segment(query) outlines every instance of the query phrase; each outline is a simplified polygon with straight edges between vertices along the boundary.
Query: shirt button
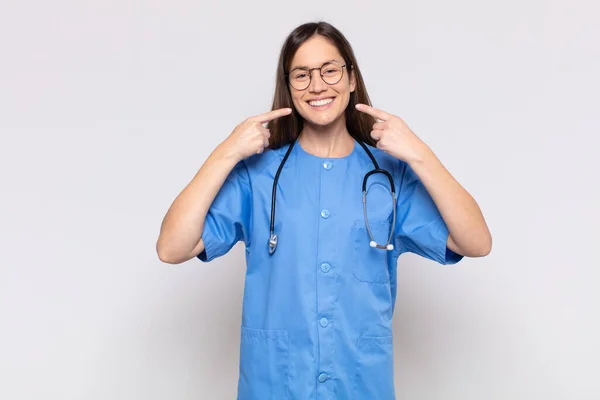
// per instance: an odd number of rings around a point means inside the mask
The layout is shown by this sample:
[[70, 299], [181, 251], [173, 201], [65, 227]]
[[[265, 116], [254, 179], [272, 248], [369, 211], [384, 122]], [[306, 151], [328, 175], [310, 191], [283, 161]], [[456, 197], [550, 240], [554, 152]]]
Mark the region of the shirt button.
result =
[[330, 214], [330, 211], [327, 209], [323, 209], [321, 212], [321, 214], [322, 218], [326, 218], [325, 219], [329, 218]]
[[321, 264], [321, 268], [322, 272], [327, 273], [330, 269], [330, 264], [326, 263], [322, 263], [324, 264]]
[[327, 161], [323, 163], [323, 165], [324, 169], [329, 170], [331, 169], [333, 165], [330, 161]]
[[325, 373], [321, 373], [318, 377], [319, 382], [323, 383], [324, 382], [326, 381], [328, 377]]
[[328, 324], [328, 319], [324, 317], [320, 319], [320, 324], [322, 327], [326, 327]]

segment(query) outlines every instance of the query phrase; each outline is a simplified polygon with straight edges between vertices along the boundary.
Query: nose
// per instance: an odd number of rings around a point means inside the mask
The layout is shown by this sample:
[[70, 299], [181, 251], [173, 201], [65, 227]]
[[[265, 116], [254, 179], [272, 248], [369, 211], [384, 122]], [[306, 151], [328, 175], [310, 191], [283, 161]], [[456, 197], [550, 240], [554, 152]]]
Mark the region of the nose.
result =
[[325, 82], [323, 80], [320, 74], [320, 70], [316, 69], [312, 71], [309, 72], [313, 75], [311, 75], [311, 81], [309, 87], [309, 92], [319, 93], [324, 91], [327, 90], [327, 86]]

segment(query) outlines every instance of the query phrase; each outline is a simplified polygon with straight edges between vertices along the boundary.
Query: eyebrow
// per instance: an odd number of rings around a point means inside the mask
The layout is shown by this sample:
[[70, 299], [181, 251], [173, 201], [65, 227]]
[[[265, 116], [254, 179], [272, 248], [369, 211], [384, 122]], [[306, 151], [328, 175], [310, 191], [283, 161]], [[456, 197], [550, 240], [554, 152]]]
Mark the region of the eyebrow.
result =
[[[309, 69], [309, 67], [307, 66], [296, 66], [292, 68], [291, 69], [290, 71], [297, 69]], [[332, 59], [332, 60], [327, 61], [322, 64], [321, 67], [326, 64], [333, 62], [335, 62], [334, 61], [339, 63], [340, 61], [336, 59]]]

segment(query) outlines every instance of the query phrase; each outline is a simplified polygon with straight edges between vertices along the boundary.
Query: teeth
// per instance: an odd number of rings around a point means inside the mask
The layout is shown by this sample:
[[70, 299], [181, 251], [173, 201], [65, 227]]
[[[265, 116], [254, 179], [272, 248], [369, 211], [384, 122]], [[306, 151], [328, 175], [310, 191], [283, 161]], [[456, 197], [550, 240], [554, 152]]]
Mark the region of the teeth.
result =
[[322, 106], [331, 103], [333, 100], [333, 98], [328, 98], [330, 99], [326, 99], [315, 101], [311, 101], [308, 103], [312, 106]]

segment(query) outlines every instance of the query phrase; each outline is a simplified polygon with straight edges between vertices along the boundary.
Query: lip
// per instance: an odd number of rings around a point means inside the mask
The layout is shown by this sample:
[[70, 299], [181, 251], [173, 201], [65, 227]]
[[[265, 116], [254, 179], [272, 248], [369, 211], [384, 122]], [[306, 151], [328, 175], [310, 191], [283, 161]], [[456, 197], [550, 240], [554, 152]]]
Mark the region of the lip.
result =
[[[327, 96], [329, 97], [324, 97], [308, 100], [307, 103], [312, 110], [319, 111], [323, 111], [327, 110], [333, 106], [337, 97], [331, 96]], [[319, 107], [315, 107], [309, 104], [311, 103], [308, 102], [316, 100], [328, 99], [331, 98], [334, 100], [332, 102], [324, 106]]]

